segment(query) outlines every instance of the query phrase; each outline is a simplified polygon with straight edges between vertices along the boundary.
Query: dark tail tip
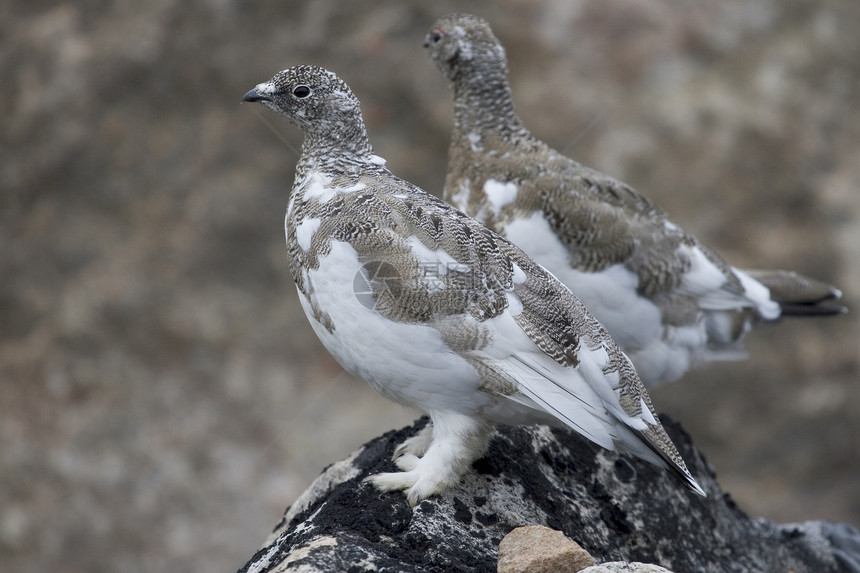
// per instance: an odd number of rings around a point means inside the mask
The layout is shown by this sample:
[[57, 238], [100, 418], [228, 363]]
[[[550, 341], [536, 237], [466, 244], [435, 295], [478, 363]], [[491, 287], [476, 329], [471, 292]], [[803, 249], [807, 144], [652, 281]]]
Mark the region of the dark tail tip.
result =
[[830, 316], [844, 314], [848, 312], [848, 307], [837, 304], [817, 303], [802, 303], [780, 302], [781, 316], [788, 317], [817, 317]]

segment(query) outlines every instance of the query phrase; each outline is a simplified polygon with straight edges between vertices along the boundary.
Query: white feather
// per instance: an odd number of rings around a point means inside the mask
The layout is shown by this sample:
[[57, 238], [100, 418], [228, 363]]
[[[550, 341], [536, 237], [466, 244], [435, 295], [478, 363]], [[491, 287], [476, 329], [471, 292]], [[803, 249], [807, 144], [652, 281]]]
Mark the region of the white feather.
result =
[[314, 234], [318, 230], [322, 220], [319, 218], [307, 218], [300, 223], [296, 228], [296, 239], [299, 246], [302, 250], [306, 251], [310, 248]]
[[516, 184], [512, 182], [504, 182], [488, 179], [484, 185], [484, 193], [490, 209], [494, 217], [498, 217], [501, 210], [504, 206], [509, 204], [516, 199], [518, 188]]
[[318, 171], [313, 171], [305, 180], [298, 184], [296, 194], [301, 196], [304, 202], [316, 198], [323, 205], [339, 194], [347, 193], [362, 190], [366, 188], [366, 184], [358, 182], [351, 186], [339, 187], [331, 185], [332, 178]]

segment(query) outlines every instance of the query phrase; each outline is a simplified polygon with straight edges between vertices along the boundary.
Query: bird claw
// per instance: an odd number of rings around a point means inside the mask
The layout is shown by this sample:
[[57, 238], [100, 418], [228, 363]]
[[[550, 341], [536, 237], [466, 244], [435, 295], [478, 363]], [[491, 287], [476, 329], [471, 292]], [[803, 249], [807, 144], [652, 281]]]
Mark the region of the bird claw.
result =
[[[390, 472], [377, 474], [366, 477], [363, 481], [371, 484], [379, 490], [385, 492], [408, 490], [406, 496], [410, 507], [414, 507], [423, 498], [419, 499], [417, 492], [413, 492], [415, 484], [418, 479], [416, 472], [410, 471], [408, 472]], [[429, 493], [423, 497], [428, 497]]]
[[376, 474], [363, 479], [384, 492], [404, 490], [411, 508], [424, 499], [457, 484], [472, 462], [484, 452], [493, 426], [470, 417], [452, 413], [436, 414], [442, 417], [441, 434], [434, 437], [434, 425], [428, 424], [417, 434], [406, 440], [394, 450], [393, 462], [402, 471]]
[[449, 485], [447, 478], [442, 480], [430, 478], [416, 470], [382, 473], [366, 477], [363, 481], [368, 482], [381, 491], [386, 492], [405, 490], [407, 501], [410, 507], [414, 507], [423, 500], [439, 492]]
[[396, 460], [402, 456], [409, 454], [419, 458], [425, 454], [431, 445], [433, 437], [433, 429], [432, 424], [428, 424], [417, 434], [407, 439], [396, 448], [392, 456], [392, 460]]
[[413, 471], [419, 466], [420, 458], [412, 454], [404, 454], [395, 460], [395, 465], [400, 469], [406, 472]]

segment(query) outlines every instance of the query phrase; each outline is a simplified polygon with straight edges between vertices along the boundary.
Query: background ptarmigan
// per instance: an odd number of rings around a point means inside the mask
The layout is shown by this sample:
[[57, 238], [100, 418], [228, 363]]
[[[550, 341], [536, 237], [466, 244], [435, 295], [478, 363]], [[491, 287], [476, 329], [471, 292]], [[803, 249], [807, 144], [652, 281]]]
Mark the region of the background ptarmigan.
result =
[[567, 158], [531, 135], [515, 112], [508, 80], [505, 52], [486, 21], [468, 14], [453, 14], [435, 22], [425, 41], [430, 57], [448, 79], [454, 92], [454, 123], [444, 195], [445, 199], [515, 243], [567, 285], [605, 326], [633, 362], [641, 379], [650, 387], [678, 378], [698, 361], [743, 357], [743, 339], [751, 327], [790, 315], [825, 315], [845, 312], [843, 306], [819, 304], [842, 296], [833, 286], [786, 271], [747, 271], [737, 270], [670, 220], [661, 208], [625, 184]]
[[649, 397], [631, 364], [603, 328], [568, 289], [516, 247], [480, 223], [411, 184], [394, 176], [372, 152], [356, 97], [339, 77], [319, 67], [299, 66], [285, 70], [247, 93], [242, 100], [261, 103], [303, 129], [304, 139], [285, 221], [290, 267], [306, 317], [322, 342], [344, 368], [366, 379], [374, 389], [391, 400], [426, 411], [432, 421], [425, 432], [403, 443], [395, 454], [400, 472], [378, 474], [370, 479], [382, 490], [406, 490], [411, 505], [454, 483], [485, 450], [493, 423], [564, 423], [604, 448], [619, 446], [644, 459], [668, 468], [691, 489], [704, 495], [656, 417]]

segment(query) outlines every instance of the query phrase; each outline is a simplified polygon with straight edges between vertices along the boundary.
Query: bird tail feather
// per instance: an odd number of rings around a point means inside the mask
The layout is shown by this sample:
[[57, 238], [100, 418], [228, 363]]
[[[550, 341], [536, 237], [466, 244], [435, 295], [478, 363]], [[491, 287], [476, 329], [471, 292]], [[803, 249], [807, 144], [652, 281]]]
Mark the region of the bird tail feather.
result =
[[847, 312], [847, 307], [833, 302], [841, 298], [842, 294], [840, 290], [831, 284], [790, 271], [778, 270], [746, 270], [745, 272], [764, 285], [770, 290], [771, 299], [780, 304], [781, 316], [829, 316]]

